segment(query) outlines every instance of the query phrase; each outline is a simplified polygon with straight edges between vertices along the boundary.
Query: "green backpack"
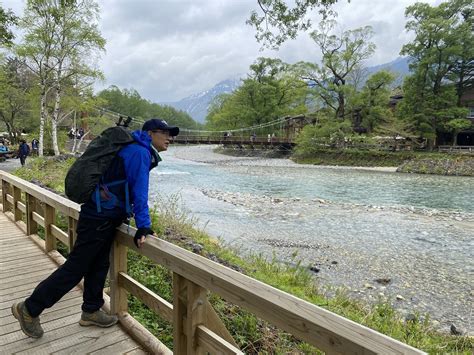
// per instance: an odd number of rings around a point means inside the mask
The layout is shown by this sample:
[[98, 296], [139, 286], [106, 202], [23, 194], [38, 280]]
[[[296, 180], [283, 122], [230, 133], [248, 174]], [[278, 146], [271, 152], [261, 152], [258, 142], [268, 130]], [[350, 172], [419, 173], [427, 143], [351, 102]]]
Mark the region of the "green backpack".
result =
[[66, 175], [65, 182], [65, 192], [67, 197], [71, 200], [78, 203], [84, 203], [88, 201], [100, 181], [100, 179], [107, 169], [118, 152], [125, 146], [135, 142], [130, 132], [122, 126], [117, 126], [106, 129], [97, 137], [91, 141], [86, 150], [73, 164]]

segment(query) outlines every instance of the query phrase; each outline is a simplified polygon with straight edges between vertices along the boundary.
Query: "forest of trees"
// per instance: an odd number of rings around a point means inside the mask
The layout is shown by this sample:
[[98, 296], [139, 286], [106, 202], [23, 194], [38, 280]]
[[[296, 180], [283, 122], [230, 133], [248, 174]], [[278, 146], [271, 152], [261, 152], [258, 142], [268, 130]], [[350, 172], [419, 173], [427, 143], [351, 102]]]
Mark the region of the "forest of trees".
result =
[[[320, 63], [302, 62], [290, 65], [278, 59], [260, 58], [251, 66], [247, 77], [234, 93], [217, 97], [210, 107], [206, 122], [209, 129], [236, 129], [273, 121], [279, 117], [306, 114], [313, 118], [314, 125], [308, 125], [300, 136], [299, 143], [304, 144], [315, 140], [334, 143], [343, 139], [359, 140], [361, 131], [367, 137], [378, 135], [394, 137], [398, 135], [416, 137], [433, 147], [437, 142], [439, 136], [451, 136], [454, 144], [458, 132], [472, 127], [472, 122], [467, 117], [468, 110], [461, 101], [462, 94], [474, 86], [474, 23], [472, 2], [467, 0], [449, 0], [437, 6], [419, 3], [409, 6], [406, 10], [406, 30], [415, 35], [413, 41], [403, 46], [400, 53], [409, 57], [411, 74], [405, 78], [402, 87], [393, 87], [396, 78], [393, 73], [382, 71], [375, 73], [369, 77], [365, 74], [364, 62], [374, 53], [373, 30], [368, 26], [338, 33], [336, 21], [328, 17], [319, 23], [318, 28], [311, 31], [310, 35], [322, 55]], [[256, 38], [266, 47], [277, 48], [285, 41], [296, 37], [299, 32], [312, 29], [312, 24], [304, 20], [306, 13], [316, 7], [326, 15], [330, 12], [330, 5], [337, 1], [300, 1], [291, 9], [283, 0], [259, 1], [262, 16], [254, 11], [248, 21], [257, 29]], [[404, 97], [394, 111], [389, 108], [390, 96], [395, 94]]]
[[[317, 62], [286, 63], [276, 58], [258, 58], [250, 67], [246, 78], [235, 92], [216, 97], [210, 106], [206, 120], [206, 130], [229, 130], [263, 124], [282, 117], [304, 114], [316, 123], [306, 126], [299, 138], [301, 143], [317, 140], [329, 141], [375, 135], [420, 137], [433, 147], [442, 135], [456, 137], [457, 133], [473, 126], [461, 101], [462, 95], [473, 88], [474, 62], [473, 8], [470, 0], [449, 0], [436, 6], [417, 2], [406, 9], [406, 30], [414, 35], [414, 39], [402, 47], [400, 54], [409, 56], [411, 73], [405, 80], [402, 87], [394, 88], [395, 74], [382, 71], [367, 77], [363, 63], [374, 54], [373, 29], [369, 26], [339, 32], [332, 15], [332, 6], [338, 0], [304, 0], [291, 4], [283, 0], [257, 1], [247, 23], [255, 28], [256, 38], [264, 47], [277, 48], [286, 41], [307, 30], [323, 58]], [[0, 44], [4, 53], [0, 59], [0, 128], [8, 132], [10, 140], [15, 143], [22, 131], [34, 134], [40, 141], [40, 156], [45, 149], [59, 155], [58, 129], [86, 124], [92, 133], [111, 123], [112, 118], [102, 108], [136, 118], [136, 122], [156, 115], [182, 127], [197, 129], [202, 127], [185, 113], [144, 100], [137, 91], [113, 86], [95, 95], [93, 85], [104, 77], [97, 63], [105, 48], [105, 40], [98, 29], [99, 9], [95, 0], [51, 1], [27, 0], [24, 13], [20, 16], [0, 7]], [[307, 20], [307, 13], [319, 11], [323, 16], [317, 27]], [[404, 97], [395, 110], [389, 108], [390, 96], [396, 93]], [[16, 26], [22, 32], [22, 39], [16, 39], [12, 30]]]

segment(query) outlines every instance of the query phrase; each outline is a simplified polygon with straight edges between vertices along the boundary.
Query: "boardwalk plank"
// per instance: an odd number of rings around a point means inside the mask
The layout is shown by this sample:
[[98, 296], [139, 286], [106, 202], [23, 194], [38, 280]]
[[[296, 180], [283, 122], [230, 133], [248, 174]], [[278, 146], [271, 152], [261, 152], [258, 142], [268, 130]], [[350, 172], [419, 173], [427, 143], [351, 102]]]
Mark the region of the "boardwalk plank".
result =
[[[27, 276], [23, 276], [26, 278], [33, 278], [37, 276], [42, 276], [42, 275], [51, 273], [57, 269], [58, 268], [51, 264], [44, 267], [46, 268], [37, 269], [34, 271], [36, 269], [31, 269]], [[15, 275], [2, 278], [0, 278], [1, 286], [0, 284], [0, 289], [3, 289], [10, 288], [6, 286], [9, 285], [16, 283], [23, 278], [22, 273], [16, 274], [15, 272]]]
[[[33, 290], [33, 288], [30, 289], [17, 292], [10, 295], [8, 300], [6, 299], [2, 302], [0, 302], [0, 311], [4, 310], [5, 309], [10, 309], [12, 303], [21, 301], [23, 300], [31, 294]], [[64, 296], [59, 302], [76, 297], [82, 297], [82, 290], [75, 288]], [[54, 309], [54, 306], [53, 308], [50, 309]]]
[[14, 281], [9, 282], [1, 284], [0, 287], [0, 292], [13, 288], [17, 286], [21, 286], [25, 284], [26, 283], [36, 282], [38, 283], [47, 277], [52, 272], [49, 270], [42, 270], [34, 274], [34, 276], [24, 278], [20, 278]]
[[0, 265], [9, 261], [18, 260], [22, 260], [26, 259], [43, 254], [41, 250], [37, 249], [38, 250], [33, 250], [27, 251], [23, 253], [19, 250], [19, 254], [15, 255], [5, 256], [0, 259]]
[[[72, 298], [62, 299], [51, 308], [45, 310], [42, 314], [43, 319], [44, 315], [50, 312], [62, 309], [73, 306], [81, 305], [83, 301], [82, 299], [82, 295], [80, 294], [75, 293], [75, 297]], [[3, 309], [5, 310], [0, 310], [0, 318], [10, 316], [13, 322], [17, 320], [12, 316], [11, 311], [11, 309]]]
[[125, 339], [121, 341], [114, 344], [112, 344], [89, 353], [89, 354], [102, 355], [111, 355], [128, 353], [128, 352], [136, 349], [137, 347], [136, 343], [133, 340], [129, 339]]
[[[7, 247], [13, 244], [29, 244], [30, 241], [28, 237], [24, 236], [24, 234], [13, 235], [12, 233], [9, 238], [1, 237], [0, 240], [0, 248]], [[8, 233], [6, 232], [2, 230], [2, 233]]]
[[149, 353], [140, 348], [139, 348], [132, 350], [125, 353], [123, 354], [130, 355], [140, 355], [149, 354]]
[[109, 345], [110, 344], [114, 344], [121, 341], [128, 339], [127, 334], [122, 331], [118, 326], [117, 331], [109, 333], [99, 337], [90, 338], [88, 341], [60, 351], [54, 352], [52, 354], [88, 354], [94, 351], [96, 351]]
[[17, 321], [11, 313], [11, 305], [28, 297], [37, 285], [57, 268], [56, 264], [17, 226], [0, 212], [0, 354], [22, 353], [27, 354], [48, 354], [56, 352], [71, 354], [82, 354], [87, 352], [145, 354], [138, 344], [127, 335], [119, 325], [108, 328], [88, 327], [82, 327], [77, 323], [80, 318], [82, 299], [82, 291], [76, 287], [67, 294], [51, 308], [44, 311], [40, 319], [46, 334], [40, 339], [32, 339], [23, 334]]
[[16, 255], [27, 252], [32, 251], [32, 250], [42, 252], [37, 246], [33, 245], [30, 244], [32, 243], [19, 243], [21, 244], [10, 245], [12, 246], [4, 247], [0, 248], [0, 260], [11, 255]]
[[[54, 320], [54, 316], [58, 317], [58, 315], [53, 312], [48, 315], [52, 318], [47, 321], [41, 321], [42, 326], [45, 332], [61, 328], [78, 322], [80, 316], [80, 312], [77, 312], [77, 308], [75, 307], [76, 314], [70, 314], [63, 317], [55, 318]], [[18, 323], [13, 323], [8, 325], [0, 327], [0, 346], [6, 345], [21, 339], [30, 339], [22, 332]], [[67, 312], [61, 311], [63, 314]], [[46, 314], [44, 318], [48, 318]]]
[[[40, 316], [41, 326], [46, 330], [50, 323], [55, 323], [63, 319], [67, 321], [64, 325], [75, 323], [79, 321], [81, 312], [81, 308], [77, 306], [70, 306], [66, 308], [62, 309], [54, 310], [45, 313]], [[0, 322], [4, 321], [6, 324], [1, 325], [0, 328], [0, 345], [3, 339], [3, 335], [16, 332], [20, 330], [20, 326], [18, 322], [13, 316], [10, 317], [0, 318]], [[70, 319], [69, 317], [74, 317]]]
[[31, 280], [25, 281], [24, 283], [16, 287], [2, 290], [0, 290], [0, 301], [4, 302], [3, 301], [3, 297], [14, 293], [18, 291], [28, 290], [32, 291], [41, 280], [43, 279], [39, 278], [41, 279]]
[[48, 265], [55, 265], [53, 261], [48, 258], [49, 259], [40, 258], [36, 259], [30, 260], [26, 262], [22, 262], [21, 265], [10, 264], [2, 265], [0, 269], [0, 279], [4, 273], [11, 273], [13, 272], [16, 273], [21, 270], [25, 269], [26, 270], [36, 270], [40, 268], [42, 268]]
[[109, 328], [87, 327], [82, 327], [76, 323], [45, 333], [43, 337], [37, 340], [29, 341], [20, 340], [5, 346], [5, 351], [14, 351], [18, 354], [48, 353], [49, 354], [53, 352], [67, 349], [79, 344], [89, 341], [93, 338], [99, 338], [111, 332], [117, 331], [117, 326]]
[[[34, 256], [30, 256], [30, 257], [26, 259], [22, 259], [22, 261], [20, 262], [17, 261], [21, 259], [20, 258], [7, 261], [0, 260], [0, 271], [4, 267], [8, 267], [16, 265], [21, 265], [24, 263], [30, 263], [39, 260], [47, 260], [44, 258], [45, 254], [43, 252], [43, 255], [39, 254]], [[48, 260], [52, 260], [50, 259], [48, 258]]]

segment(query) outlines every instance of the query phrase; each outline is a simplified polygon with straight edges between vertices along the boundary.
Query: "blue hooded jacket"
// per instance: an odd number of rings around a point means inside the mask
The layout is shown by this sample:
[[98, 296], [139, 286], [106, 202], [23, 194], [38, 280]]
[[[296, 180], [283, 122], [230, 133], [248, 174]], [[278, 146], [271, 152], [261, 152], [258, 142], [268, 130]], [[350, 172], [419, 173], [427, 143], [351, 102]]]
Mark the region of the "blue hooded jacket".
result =
[[[120, 150], [110, 167], [101, 179], [100, 208], [96, 204], [97, 196], [94, 192], [89, 200], [81, 206], [81, 214], [88, 218], [107, 219], [124, 219], [129, 216], [126, 206], [127, 192], [137, 228], [151, 228], [148, 203], [149, 173], [158, 163], [161, 159], [155, 150], [151, 147], [151, 138], [146, 131], [138, 131], [132, 133], [135, 143], [126, 146]], [[127, 181], [116, 185], [106, 186], [118, 181]]]

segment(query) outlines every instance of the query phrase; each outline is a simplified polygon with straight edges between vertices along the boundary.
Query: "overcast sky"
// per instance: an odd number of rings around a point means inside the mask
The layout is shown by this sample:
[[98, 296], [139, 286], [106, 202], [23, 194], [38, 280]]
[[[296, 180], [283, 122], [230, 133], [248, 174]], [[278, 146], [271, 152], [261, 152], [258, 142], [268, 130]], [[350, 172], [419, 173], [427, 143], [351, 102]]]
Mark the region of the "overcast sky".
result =
[[[317, 62], [320, 54], [313, 41], [304, 32], [295, 40], [288, 41], [277, 51], [260, 51], [260, 46], [254, 38], [254, 29], [244, 23], [252, 10], [257, 8], [257, 0], [98, 0], [101, 10], [100, 30], [107, 41], [106, 52], [102, 57], [100, 64], [107, 80], [98, 87], [114, 85], [124, 88], [134, 88], [145, 98], [155, 102], [175, 101], [190, 95], [210, 88], [220, 81], [247, 73], [249, 65], [259, 56], [278, 57], [287, 62], [292, 63], [302, 60]], [[371, 24], [375, 32], [373, 39], [377, 47], [375, 53], [366, 65], [375, 65], [389, 62], [397, 57], [403, 44], [413, 37], [404, 30], [405, 21], [404, 12], [407, 6], [417, 1], [411, 0], [388, 1], [384, 0], [340, 0], [335, 7], [340, 30], [347, 30]], [[0, 0], [4, 8], [10, 8], [21, 16], [24, 0]], [[441, 0], [424, 0], [432, 5], [439, 4]], [[312, 20], [317, 23], [319, 17], [315, 11]]]

